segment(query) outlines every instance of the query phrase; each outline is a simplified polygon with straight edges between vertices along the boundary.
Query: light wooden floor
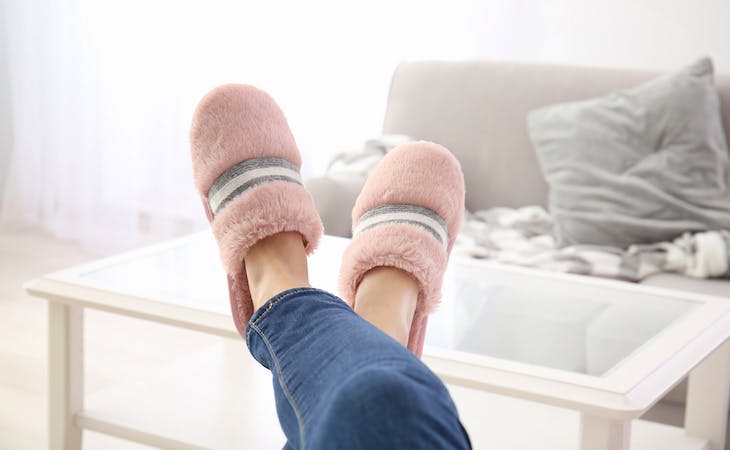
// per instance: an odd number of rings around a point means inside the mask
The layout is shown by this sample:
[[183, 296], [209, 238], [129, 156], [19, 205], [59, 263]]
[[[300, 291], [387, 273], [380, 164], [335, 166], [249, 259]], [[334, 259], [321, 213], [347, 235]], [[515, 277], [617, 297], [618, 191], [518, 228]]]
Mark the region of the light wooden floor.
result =
[[[36, 450], [46, 448], [46, 399], [47, 367], [46, 360], [47, 342], [45, 302], [28, 296], [22, 289], [23, 282], [42, 274], [103, 256], [86, 251], [76, 244], [56, 240], [43, 233], [30, 231], [12, 232], [0, 232], [0, 450]], [[175, 359], [221, 344], [221, 338], [91, 311], [85, 315], [85, 381], [87, 394], [92, 394], [112, 384], [143, 377], [147, 371], [168, 364]], [[92, 432], [84, 432], [84, 450], [132, 450], [149, 448]], [[475, 428], [469, 426], [484, 417], [472, 393], [462, 393], [452, 387], [452, 391], [466, 426], [474, 434]], [[652, 420], [675, 424], [681, 423], [681, 409], [664, 405], [651, 412]], [[278, 427], [273, 416], [271, 426]]]

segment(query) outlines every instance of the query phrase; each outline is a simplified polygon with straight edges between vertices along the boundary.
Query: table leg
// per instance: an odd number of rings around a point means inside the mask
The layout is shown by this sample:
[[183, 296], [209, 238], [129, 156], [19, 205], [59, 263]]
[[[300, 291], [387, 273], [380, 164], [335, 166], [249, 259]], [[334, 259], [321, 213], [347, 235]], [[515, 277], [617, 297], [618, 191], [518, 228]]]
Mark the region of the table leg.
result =
[[48, 387], [49, 439], [49, 450], [80, 450], [82, 446], [82, 429], [74, 423], [74, 415], [83, 408], [83, 309], [55, 302], [48, 301], [48, 310], [49, 330], [48, 337], [48, 369], [49, 383]]
[[630, 445], [630, 441], [631, 421], [612, 420], [600, 417], [584, 414], [581, 416], [580, 447], [581, 450], [628, 450]]
[[685, 419], [685, 428], [688, 434], [710, 440], [710, 450], [721, 450], [725, 448], [726, 431], [730, 393], [730, 339], [728, 339], [695, 368], [689, 375]]

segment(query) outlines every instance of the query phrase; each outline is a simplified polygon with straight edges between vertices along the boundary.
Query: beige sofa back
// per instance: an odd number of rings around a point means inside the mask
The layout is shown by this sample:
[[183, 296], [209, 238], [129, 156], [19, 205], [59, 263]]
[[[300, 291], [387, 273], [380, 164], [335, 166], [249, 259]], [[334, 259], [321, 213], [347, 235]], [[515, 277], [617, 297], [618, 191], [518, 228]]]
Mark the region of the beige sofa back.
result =
[[[515, 207], [529, 205], [547, 205], [547, 187], [527, 135], [526, 116], [530, 110], [547, 104], [583, 99], [606, 94], [613, 90], [634, 86], [657, 75], [653, 72], [553, 65], [480, 61], [419, 61], [401, 63], [393, 74], [383, 130], [385, 134], [398, 133], [440, 143], [450, 149], [461, 162], [466, 181], [466, 207], [471, 211], [498, 206]], [[725, 131], [730, 130], [730, 75], [716, 75], [716, 81], [720, 94]]]

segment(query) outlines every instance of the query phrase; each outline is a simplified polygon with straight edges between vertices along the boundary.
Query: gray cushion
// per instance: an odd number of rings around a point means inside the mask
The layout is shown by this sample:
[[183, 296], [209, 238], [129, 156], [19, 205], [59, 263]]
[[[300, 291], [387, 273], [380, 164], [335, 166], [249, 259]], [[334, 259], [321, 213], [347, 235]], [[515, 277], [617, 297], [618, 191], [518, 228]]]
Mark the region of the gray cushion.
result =
[[706, 57], [675, 73], [665, 75], [634, 88], [615, 92], [603, 97], [548, 106], [532, 111], [528, 116], [528, 132], [536, 150], [541, 169], [549, 185], [549, 208], [555, 219], [555, 235], [560, 245], [583, 244], [609, 245], [624, 248], [632, 244], [670, 240], [687, 230], [730, 229], [730, 162], [720, 114], [718, 95], [714, 85], [712, 62]]

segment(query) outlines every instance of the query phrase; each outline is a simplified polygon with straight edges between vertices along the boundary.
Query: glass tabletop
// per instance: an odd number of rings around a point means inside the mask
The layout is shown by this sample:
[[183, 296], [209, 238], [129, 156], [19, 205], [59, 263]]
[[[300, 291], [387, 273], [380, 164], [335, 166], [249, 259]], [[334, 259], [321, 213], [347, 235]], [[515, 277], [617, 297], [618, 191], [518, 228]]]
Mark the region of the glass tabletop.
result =
[[[625, 294], [564, 281], [557, 277], [532, 277], [530, 273], [464, 263], [452, 259], [444, 281], [442, 305], [429, 321], [426, 345], [436, 348], [452, 350], [595, 376], [606, 376], [632, 354], [646, 345], [699, 305], [695, 302], [657, 295]], [[115, 291], [195, 309], [230, 314], [227, 286], [215, 243], [209, 233], [201, 233], [174, 245], [121, 260], [80, 274], [81, 278]], [[313, 286], [335, 292], [340, 259], [349, 240], [327, 236], [309, 261], [310, 282]]]
[[698, 302], [648, 294], [626, 294], [619, 291], [606, 293], [547, 276], [540, 279], [531, 278], [529, 269], [512, 271], [507, 268], [487, 265], [481, 268], [474, 264], [462, 264], [453, 260], [446, 275], [443, 291], [444, 299], [439, 310], [430, 319], [426, 345], [595, 376], [607, 376], [625, 360], [699, 306]]
[[153, 299], [191, 308], [217, 312], [223, 314], [230, 314], [226, 277], [221, 265], [217, 247], [209, 234], [199, 234], [193, 239], [185, 241], [184, 245], [174, 246], [133, 258], [124, 260], [81, 274], [81, 278], [89, 280], [120, 293]]
[[[217, 245], [210, 233], [202, 232], [179, 241], [179, 245], [170, 245], [154, 251], [142, 253], [129, 258], [125, 258], [79, 274], [80, 279], [91, 281], [95, 285], [121, 293], [151, 299], [162, 302], [229, 315], [230, 311], [229, 298], [226, 277], [219, 255]], [[339, 264], [342, 254], [349, 240], [327, 236], [315, 254], [308, 258], [311, 285], [335, 293]]]

